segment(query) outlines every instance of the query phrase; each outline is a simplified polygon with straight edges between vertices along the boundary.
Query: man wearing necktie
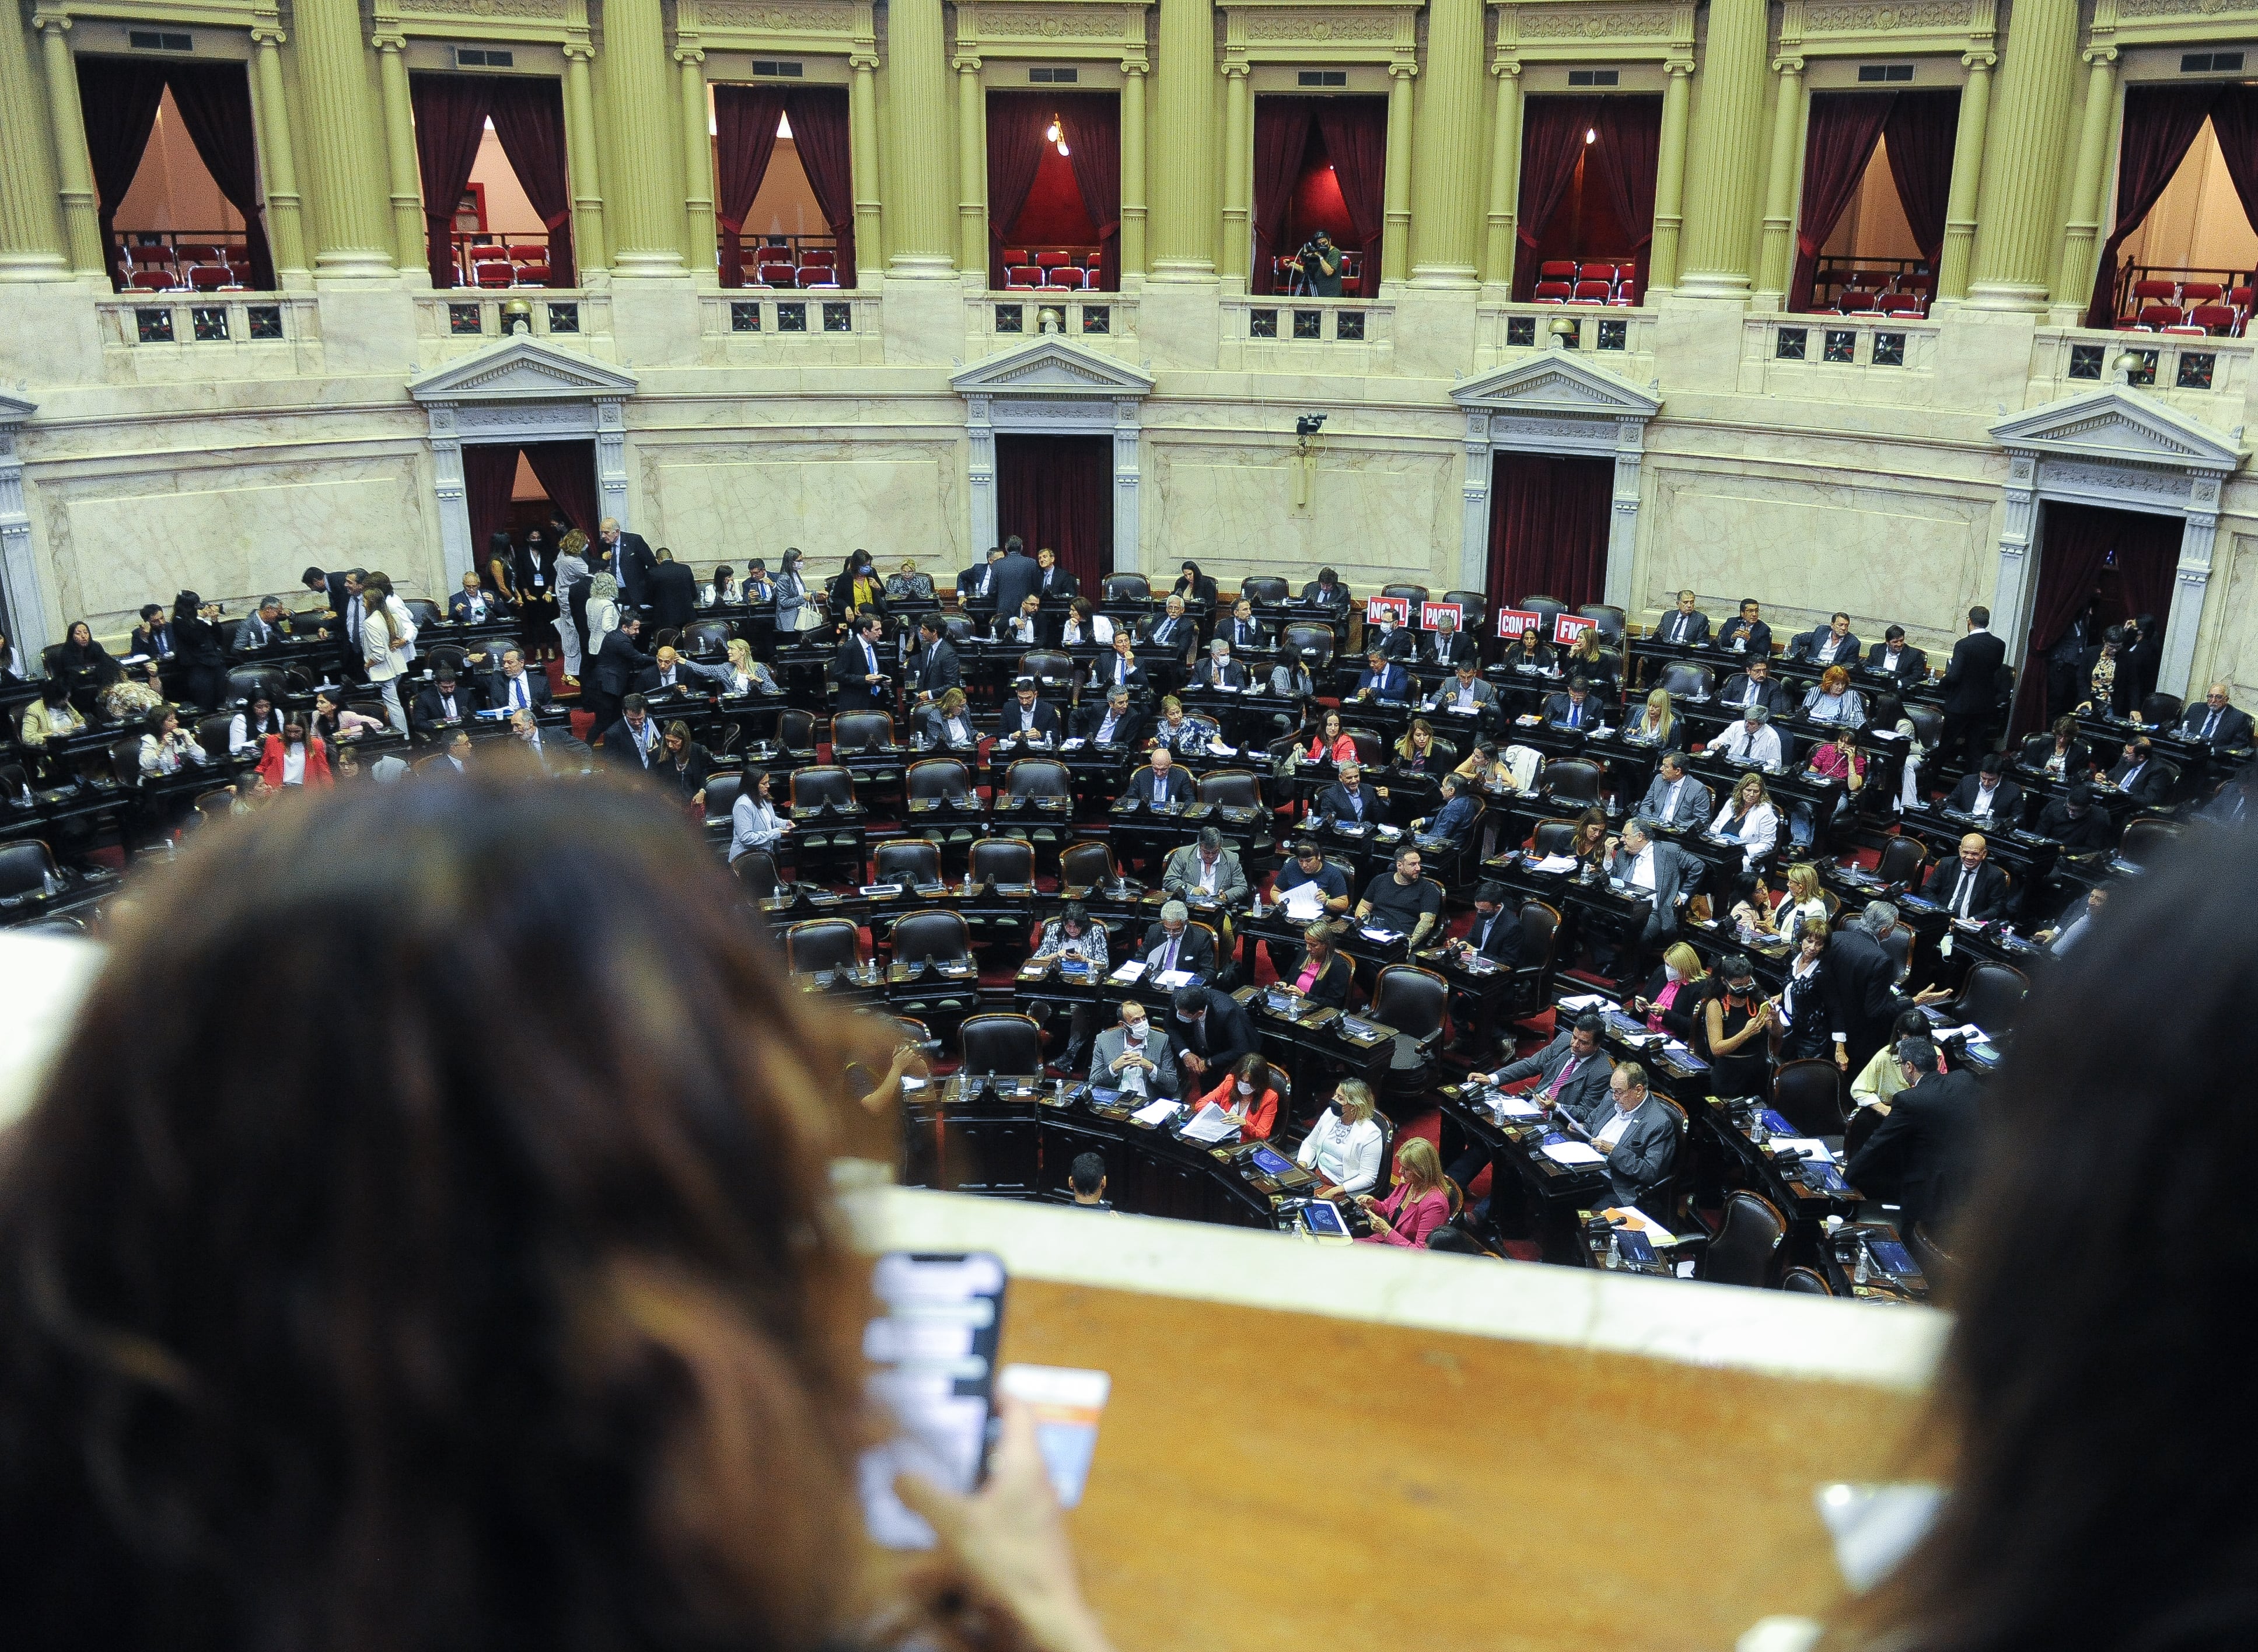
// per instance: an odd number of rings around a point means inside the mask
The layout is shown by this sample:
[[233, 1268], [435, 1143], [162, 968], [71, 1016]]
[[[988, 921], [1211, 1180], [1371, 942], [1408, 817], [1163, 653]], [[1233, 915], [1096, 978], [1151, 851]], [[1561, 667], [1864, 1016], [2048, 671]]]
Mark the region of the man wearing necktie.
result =
[[841, 643], [829, 668], [837, 691], [837, 707], [843, 711], [874, 709], [884, 705], [884, 674], [877, 650], [881, 622], [873, 615], [855, 620], [847, 640]]
[[486, 679], [489, 703], [513, 711], [522, 709], [533, 713], [546, 709], [550, 701], [549, 685], [545, 676], [536, 676], [526, 670], [522, 650], [514, 646], [502, 651], [501, 670]]
[[1706, 642], [1709, 639], [1710, 623], [1707, 616], [1697, 610], [1695, 593], [1690, 590], [1682, 590], [1677, 594], [1676, 607], [1662, 626], [1661, 640], [1669, 643], [1692, 646]]
[[1988, 844], [1982, 833], [1971, 833], [1961, 838], [1956, 859], [1941, 864], [1932, 872], [1926, 892], [1929, 898], [1945, 905], [1956, 918], [1982, 923], [2006, 916], [2005, 876], [1988, 862]]
[[2102, 885], [2094, 888], [2075, 914], [2058, 925], [2040, 930], [2033, 938], [2056, 956], [2069, 953], [2085, 935], [2105, 908], [2109, 897], [2107, 886]]
[[2183, 737], [2218, 747], [2237, 748], [2252, 744], [2253, 720], [2249, 714], [2231, 705], [2228, 684], [2223, 681], [2212, 683], [2202, 705], [2189, 708], [2179, 730]]
[[601, 753], [617, 764], [645, 773], [650, 769], [658, 741], [657, 723], [649, 716], [647, 703], [640, 693], [629, 693], [621, 703], [622, 717], [605, 734]]
[[281, 608], [280, 599], [272, 596], [262, 598], [256, 612], [238, 628], [234, 646], [237, 653], [245, 653], [267, 647], [278, 638]]
[[1549, 697], [1544, 713], [1545, 720], [1554, 726], [1570, 729], [1579, 729], [1595, 725], [1600, 720], [1598, 710], [1589, 700], [1587, 682], [1580, 677], [1572, 678], [1566, 691]]

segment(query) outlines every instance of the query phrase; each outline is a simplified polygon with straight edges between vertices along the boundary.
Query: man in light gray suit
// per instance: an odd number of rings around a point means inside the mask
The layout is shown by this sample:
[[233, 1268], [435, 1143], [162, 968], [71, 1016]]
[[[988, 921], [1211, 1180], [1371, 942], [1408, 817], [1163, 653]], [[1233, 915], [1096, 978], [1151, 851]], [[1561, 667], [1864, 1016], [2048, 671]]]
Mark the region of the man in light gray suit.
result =
[[1671, 1110], [1650, 1095], [1644, 1069], [1637, 1062], [1627, 1061], [1613, 1068], [1608, 1088], [1583, 1122], [1595, 1145], [1603, 1153], [1614, 1197], [1618, 1206], [1636, 1205], [1665, 1182], [1672, 1172], [1678, 1150], [1678, 1126]]
[[1539, 1080], [1530, 1093], [1536, 1100], [1555, 1102], [1580, 1121], [1606, 1102], [1612, 1063], [1599, 1047], [1605, 1025], [1597, 1015], [1587, 1014], [1559, 1033], [1546, 1047], [1489, 1075], [1469, 1074], [1469, 1082], [1506, 1087], [1532, 1077]]
[[1710, 788], [1687, 773], [1686, 757], [1680, 753], [1668, 750], [1660, 755], [1658, 771], [1639, 807], [1638, 813], [1668, 828], [1701, 830], [1714, 816], [1714, 806]]
[[1453, 679], [1444, 684], [1428, 702], [1428, 710], [1434, 712], [1465, 710], [1479, 716], [1495, 704], [1496, 696], [1493, 685], [1477, 677], [1478, 663], [1470, 657], [1457, 661]]
[[1248, 897], [1248, 884], [1239, 857], [1227, 847], [1219, 830], [1211, 826], [1204, 828], [1197, 840], [1173, 850], [1165, 862], [1162, 887], [1167, 894], [1181, 898], [1197, 896], [1215, 899], [1232, 907], [1244, 904]]
[[1154, 1099], [1178, 1096], [1181, 1088], [1180, 1073], [1167, 1036], [1150, 1025], [1144, 1006], [1133, 999], [1121, 1004], [1119, 1024], [1097, 1034], [1087, 1077], [1093, 1085], [1140, 1091]]
[[1642, 895], [1651, 893], [1653, 908], [1642, 937], [1643, 944], [1651, 945], [1658, 938], [1676, 932], [1679, 910], [1697, 887], [1704, 872], [1704, 862], [1658, 835], [1658, 827], [1651, 818], [1641, 815], [1626, 823], [1619, 839], [1614, 840], [1606, 866], [1609, 878]]

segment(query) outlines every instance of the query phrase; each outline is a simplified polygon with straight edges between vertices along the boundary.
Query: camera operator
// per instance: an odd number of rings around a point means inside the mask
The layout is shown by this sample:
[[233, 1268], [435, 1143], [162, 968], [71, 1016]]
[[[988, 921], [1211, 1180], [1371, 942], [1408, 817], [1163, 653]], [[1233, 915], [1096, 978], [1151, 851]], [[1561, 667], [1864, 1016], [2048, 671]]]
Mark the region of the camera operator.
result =
[[1341, 270], [1344, 254], [1333, 245], [1327, 231], [1320, 230], [1302, 247], [1296, 256], [1308, 294], [1319, 296], [1341, 296], [1343, 290]]

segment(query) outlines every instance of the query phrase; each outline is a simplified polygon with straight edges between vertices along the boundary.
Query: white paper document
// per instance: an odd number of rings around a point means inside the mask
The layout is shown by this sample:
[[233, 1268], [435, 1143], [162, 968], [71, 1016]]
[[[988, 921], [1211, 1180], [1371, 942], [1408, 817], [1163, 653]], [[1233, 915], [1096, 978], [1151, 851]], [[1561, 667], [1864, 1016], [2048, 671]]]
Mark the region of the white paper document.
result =
[[1495, 1107], [1502, 1120], [1516, 1122], [1534, 1121], [1543, 1116], [1542, 1107], [1520, 1095], [1506, 1095], [1498, 1097]]
[[1546, 855], [1534, 864], [1533, 870], [1546, 874], [1564, 872], [1572, 869], [1577, 863], [1574, 856], [1565, 854]]
[[1559, 1000], [1560, 1009], [1579, 1011], [1586, 1010], [1602, 1010], [1611, 1007], [1611, 1001], [1603, 996], [1596, 994], [1583, 994]]
[[1603, 1163], [1605, 1156], [1588, 1144], [1581, 1141], [1568, 1141], [1543, 1146], [1542, 1152], [1557, 1163], [1571, 1166]]
[[1288, 918], [1299, 922], [1315, 921], [1324, 911], [1325, 894], [1322, 886], [1315, 883], [1306, 883], [1291, 887], [1286, 893], [1282, 903], [1282, 909]]
[[1175, 1101], [1166, 1098], [1153, 1103], [1132, 1115], [1134, 1121], [1142, 1124], [1156, 1125], [1165, 1121], [1174, 1114], [1179, 1104]]
[[1114, 969], [1109, 978], [1113, 982], [1122, 983], [1133, 983], [1140, 980], [1147, 968], [1146, 961], [1139, 960], [1132, 960], [1124, 962]]
[[1154, 977], [1156, 984], [1170, 988], [1189, 984], [1196, 979], [1190, 971], [1181, 969], [1163, 971]]
[[1211, 1144], [1220, 1142], [1235, 1134], [1239, 1127], [1221, 1107], [1211, 1103], [1203, 1107], [1181, 1132], [1184, 1139]]

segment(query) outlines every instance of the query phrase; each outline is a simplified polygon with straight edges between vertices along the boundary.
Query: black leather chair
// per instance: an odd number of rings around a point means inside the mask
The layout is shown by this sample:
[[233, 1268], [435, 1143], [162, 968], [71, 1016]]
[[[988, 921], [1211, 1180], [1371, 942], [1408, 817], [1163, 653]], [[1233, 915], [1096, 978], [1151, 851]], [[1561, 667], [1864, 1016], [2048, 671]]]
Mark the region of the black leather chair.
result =
[[1026, 840], [1007, 838], [982, 839], [970, 847], [968, 869], [976, 881], [984, 882], [991, 878], [999, 884], [1031, 884], [1034, 877], [1034, 850]]
[[1260, 803], [1259, 778], [1251, 771], [1241, 769], [1222, 769], [1211, 771], [1198, 777], [1194, 784], [1197, 801], [1220, 805], [1260, 808]]
[[0, 897], [12, 897], [41, 891], [50, 887], [50, 879], [60, 882], [60, 874], [48, 847], [42, 840], [25, 840], [0, 846]]
[[1240, 582], [1239, 595], [1255, 605], [1277, 605], [1286, 602], [1290, 595], [1289, 583], [1285, 578], [1275, 576], [1248, 576]]
[[1024, 1013], [989, 1011], [966, 1017], [960, 1027], [961, 1071], [969, 1074], [995, 1074], [1015, 1075], [1039, 1074], [1042, 1067], [1042, 1034], [1035, 1020]]
[[236, 665], [228, 671], [225, 690], [227, 705], [231, 709], [263, 694], [279, 709], [289, 690], [285, 672], [273, 665]]
[[1374, 773], [1389, 762], [1393, 750], [1384, 736], [1372, 731], [1357, 728], [1345, 728], [1343, 732], [1350, 738], [1356, 750], [1358, 762], [1367, 774]]
[[923, 759], [910, 764], [905, 776], [908, 798], [914, 801], [948, 801], [962, 803], [972, 800], [975, 795], [969, 769], [964, 762], [954, 758]]
[[1474, 636], [1478, 642], [1484, 640], [1488, 614], [1487, 596], [1485, 592], [1466, 590], [1446, 590], [1439, 600], [1459, 605], [1462, 610], [1461, 632]]
[[717, 771], [708, 776], [704, 790], [705, 826], [709, 835], [718, 833], [726, 839], [732, 833], [732, 812], [743, 786], [743, 776], [737, 771]]
[[693, 657], [704, 660], [719, 660], [726, 656], [728, 643], [733, 638], [733, 629], [728, 621], [714, 619], [694, 620], [682, 630], [679, 647]]
[[1085, 840], [1068, 846], [1060, 852], [1059, 867], [1061, 884], [1082, 887], [1112, 883], [1119, 876], [1118, 868], [1110, 845], [1103, 841]]
[[813, 713], [799, 707], [785, 707], [778, 713], [775, 741], [787, 753], [813, 761], [816, 745], [816, 719]]
[[1658, 1103], [1673, 1123], [1676, 1144], [1670, 1173], [1658, 1183], [1640, 1196], [1652, 1208], [1649, 1211], [1674, 1230], [1698, 1227], [1698, 1218], [1679, 1216], [1685, 1192], [1692, 1184], [1690, 1120], [1684, 1109], [1668, 1096], [1650, 1090], [1651, 1098]]
[[1336, 639], [1331, 626], [1298, 621], [1287, 624], [1281, 638], [1281, 649], [1302, 656], [1314, 649], [1320, 657], [1311, 671], [1314, 677], [1331, 666], [1333, 658]]
[[1851, 1117], [1844, 1133], [1843, 1155], [1846, 1161], [1856, 1155], [1883, 1122], [1883, 1115], [1871, 1107], [1860, 1107]]
[[2027, 976], [2011, 966], [1989, 961], [1979, 961], [1970, 966], [1949, 1011], [1956, 1025], [1974, 1024], [1995, 1037], [2010, 1029], [2029, 987]]
[[1655, 679], [1657, 685], [1669, 691], [1675, 699], [1707, 699], [1714, 697], [1715, 691], [1715, 674], [1710, 666], [1694, 660], [1673, 660], [1665, 663]]
[[1779, 1209], [1758, 1194], [1738, 1189], [1725, 1195], [1722, 1221], [1702, 1257], [1700, 1277], [1709, 1281], [1762, 1287], [1769, 1282], [1772, 1258], [1786, 1237], [1786, 1224]]
[[1518, 911], [1523, 936], [1523, 962], [1516, 968], [1507, 1003], [1507, 1013], [1516, 1018], [1536, 1014], [1551, 1002], [1550, 994], [1557, 965], [1556, 954], [1561, 919], [1559, 911], [1547, 903], [1525, 900]]
[[1916, 888], [1926, 878], [1929, 851], [1919, 839], [1905, 834], [1893, 836], [1883, 846], [1875, 869], [1875, 875], [1885, 883], [1911, 885]]
[[1847, 1128], [1839, 1071], [1830, 1060], [1804, 1060], [1784, 1063], [1775, 1074], [1772, 1104], [1800, 1136], [1814, 1138], [1841, 1136]]
[[[1021, 758], [1012, 762], [1005, 773], [1004, 796], [1016, 804], [1020, 799], [1030, 800], [1038, 806], [1004, 812], [1001, 835], [1026, 838], [1034, 844], [1055, 850], [1067, 843], [1074, 830], [1069, 813], [1073, 793], [1071, 772], [1064, 763], [1048, 758]], [[1044, 809], [1040, 805], [1062, 803], [1068, 807]]]
[[834, 759], [844, 754], [893, 744], [894, 728], [892, 715], [885, 711], [864, 710], [835, 714], [830, 720], [829, 741]]
[[1568, 852], [1574, 837], [1576, 826], [1573, 819], [1551, 819], [1537, 822], [1532, 832], [1530, 847], [1538, 855], [1547, 857]]
[[1907, 709], [1907, 719], [1912, 724], [1915, 736], [1933, 763], [1940, 756], [1939, 748], [1942, 739], [1943, 720], [1942, 712], [1928, 706], [1916, 705]]
[[2144, 866], [2150, 864], [2183, 836], [2183, 828], [2175, 823], [2155, 818], [2142, 818], [2127, 822], [2120, 837], [2117, 854], [2131, 865]]
[[[799, 821], [792, 839], [798, 862], [804, 870], [813, 865], [837, 861], [847, 862], [858, 880], [864, 856], [865, 833], [858, 817]], [[788, 806], [794, 810], [830, 804], [844, 807], [856, 802], [853, 776], [847, 769], [829, 765], [813, 765], [795, 769], [790, 776]]]
[[2158, 691], [2148, 695], [2141, 703], [2139, 713], [2141, 721], [2151, 727], [2177, 725], [2184, 705], [2181, 697], [2166, 692]]
[[880, 840], [873, 848], [875, 883], [892, 882], [904, 874], [909, 874], [918, 884], [932, 884], [941, 880], [941, 851], [939, 844], [927, 838], [899, 838]]
[[1053, 649], [1033, 649], [1021, 654], [1015, 675], [1035, 677], [1047, 690], [1069, 690], [1076, 680], [1076, 663], [1069, 653]]
[[1892, 963], [1895, 980], [1903, 981], [1908, 969], [1913, 942], [1913, 931], [1901, 925], [1881, 940], [1880, 945]]
[[863, 961], [859, 928], [852, 920], [841, 918], [824, 918], [793, 924], [785, 932], [785, 941], [787, 966], [796, 974], [857, 966]]
[[1823, 1275], [1810, 1268], [1800, 1266], [1788, 1267], [1782, 1274], [1780, 1288], [1786, 1293], [1830, 1296], [1834, 1294]]
[[1601, 772], [1598, 763], [1579, 758], [1559, 758], [1546, 764], [1540, 777], [1540, 789], [1549, 800], [1590, 805], [1599, 801]]
[[1544, 593], [1524, 597], [1516, 606], [1521, 611], [1537, 613], [1540, 617], [1544, 638], [1549, 643], [1554, 634], [1556, 622], [1559, 615], [1568, 611], [1567, 604], [1557, 598]]
[[1102, 601], [1110, 604], [1149, 603], [1152, 596], [1150, 585], [1144, 576], [1135, 573], [1114, 572], [1104, 577], [1102, 587]]
[[974, 620], [968, 616], [959, 613], [951, 613], [942, 616], [942, 623], [947, 635], [953, 645], [961, 645], [972, 640], [976, 628]]
[[[953, 963], [971, 961], [971, 936], [964, 918], [955, 911], [927, 909], [905, 914], [893, 925], [890, 938], [891, 957], [897, 963]], [[978, 983], [972, 976], [950, 977], [927, 973], [918, 980], [890, 988], [889, 1002], [895, 1010], [932, 1024], [952, 1026], [978, 1007]]]
[[1421, 606], [1430, 599], [1430, 588], [1421, 583], [1398, 582], [1383, 585], [1379, 594], [1383, 597], [1404, 599], [1411, 604], [1411, 625], [1417, 627]]
[[773, 898], [778, 893], [779, 883], [774, 859], [767, 851], [749, 850], [729, 863], [729, 869], [751, 899], [757, 901]]
[[1395, 1029], [1398, 1033], [1383, 1080], [1382, 1103], [1416, 1102], [1424, 1095], [1434, 1075], [1434, 1051], [1442, 1038], [1450, 986], [1442, 976], [1414, 964], [1392, 964], [1381, 968], [1374, 982], [1369, 1007], [1373, 1018]]
[[1587, 604], [1575, 610], [1578, 617], [1594, 620], [1601, 637], [1607, 642], [1620, 645], [1624, 639], [1626, 620], [1625, 611], [1619, 607], [1605, 604]]
[[444, 623], [444, 614], [437, 603], [429, 599], [418, 598], [402, 598], [402, 604], [413, 623], [420, 632]]
[[[224, 762], [229, 755], [229, 741], [234, 712], [223, 712], [199, 718], [193, 729], [194, 737], [203, 751], [216, 762]], [[379, 707], [380, 720], [383, 710]]]
[[962, 917], [954, 911], [930, 909], [905, 914], [895, 924], [891, 937], [891, 954], [896, 962], [949, 962], [970, 961], [971, 954], [969, 933]]
[[1924, 1223], [1913, 1223], [1907, 1237], [1907, 1247], [1930, 1287], [1932, 1300], [1939, 1300], [1947, 1295], [1956, 1282], [1959, 1270], [1957, 1258], [1942, 1245]]
[[795, 809], [829, 804], [843, 806], [855, 803], [854, 777], [846, 768], [830, 765], [812, 765], [793, 770], [789, 782], [789, 806]]

